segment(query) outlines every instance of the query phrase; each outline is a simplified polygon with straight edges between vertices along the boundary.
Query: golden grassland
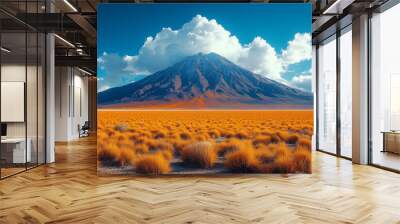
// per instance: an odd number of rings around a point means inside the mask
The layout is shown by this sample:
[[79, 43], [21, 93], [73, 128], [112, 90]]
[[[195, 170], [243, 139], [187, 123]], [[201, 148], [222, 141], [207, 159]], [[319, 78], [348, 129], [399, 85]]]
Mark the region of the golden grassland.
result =
[[163, 174], [174, 173], [175, 169], [198, 169], [225, 173], [229, 172], [252, 173], [311, 173], [311, 137], [313, 130], [313, 111], [277, 111], [257, 110], [251, 111], [225, 110], [173, 111], [169, 110], [161, 111], [151, 110], [123, 111], [99, 110], [98, 115], [98, 163], [100, 168], [123, 168], [130, 167], [133, 173], [150, 174]]

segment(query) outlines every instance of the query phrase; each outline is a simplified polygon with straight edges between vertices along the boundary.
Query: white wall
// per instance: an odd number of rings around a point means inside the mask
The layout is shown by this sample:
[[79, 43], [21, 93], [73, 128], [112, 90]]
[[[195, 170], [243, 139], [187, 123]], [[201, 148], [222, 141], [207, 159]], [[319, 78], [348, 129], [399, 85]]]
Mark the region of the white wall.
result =
[[55, 70], [55, 114], [54, 112], [55, 118], [55, 141], [68, 141], [68, 134], [69, 130], [68, 119], [69, 114], [68, 110], [69, 106], [68, 102], [69, 98], [68, 93], [69, 83], [70, 85], [68, 73], [70, 68], [64, 67], [56, 67]]
[[55, 87], [56, 85], [55, 98], [55, 141], [70, 141], [79, 138], [78, 125], [83, 125], [85, 121], [88, 121], [88, 78], [81, 72], [75, 68], [69, 67], [56, 67], [56, 80]]
[[79, 137], [78, 127], [77, 129], [78, 124], [82, 126], [86, 120], [87, 122], [88, 120], [88, 78], [86, 77], [81, 76], [80, 72], [79, 75], [74, 75], [74, 84], [73, 82], [74, 88], [74, 96], [72, 96], [74, 100], [73, 105], [75, 106], [72, 108], [72, 112], [71, 127], [72, 127], [71, 134], [74, 138]]
[[[25, 64], [21, 65], [17, 64], [5, 64], [1, 66], [1, 81], [12, 81], [25, 82], [26, 69]], [[25, 137], [25, 122], [9, 122], [11, 123], [7, 123], [7, 137]], [[6, 110], [8, 108], [1, 108], [2, 110]]]
[[[29, 140], [30, 147], [32, 152], [32, 161], [35, 162], [38, 157], [40, 163], [44, 163], [44, 152], [45, 148], [44, 135], [45, 133], [44, 128], [45, 124], [44, 115], [44, 92], [43, 88], [44, 84], [43, 75], [41, 67], [22, 64], [14, 63], [6, 63], [1, 65], [1, 82], [22, 82], [26, 84], [26, 106], [22, 107], [20, 112], [27, 115], [26, 120], [19, 122], [6, 122], [7, 126], [7, 137], [12, 138], [24, 138], [25, 134]], [[0, 108], [4, 111], [13, 109], [10, 108]], [[20, 90], [22, 95], [24, 94], [24, 90]], [[7, 112], [13, 113], [11, 110]], [[2, 98], [7, 96], [2, 95]]]
[[[1, 68], [1, 81], [8, 82], [6, 81], [13, 82], [22, 82], [26, 83], [25, 77], [27, 68], [28, 75], [28, 83], [29, 87], [36, 86], [36, 80], [33, 80], [30, 75], [32, 74], [36, 74], [36, 66], [29, 66], [25, 67], [25, 64], [22, 65], [18, 64], [3, 64]], [[7, 133], [9, 137], [25, 137], [25, 122], [7, 122]], [[36, 112], [37, 101], [36, 96], [36, 88], [27, 88], [27, 107], [34, 108]], [[32, 129], [36, 130], [36, 123], [37, 117], [36, 113], [32, 113], [28, 108], [27, 118], [29, 123], [27, 129], [34, 128]], [[7, 110], [7, 108], [2, 108], [2, 110]], [[30, 132], [28, 131], [28, 138]]]

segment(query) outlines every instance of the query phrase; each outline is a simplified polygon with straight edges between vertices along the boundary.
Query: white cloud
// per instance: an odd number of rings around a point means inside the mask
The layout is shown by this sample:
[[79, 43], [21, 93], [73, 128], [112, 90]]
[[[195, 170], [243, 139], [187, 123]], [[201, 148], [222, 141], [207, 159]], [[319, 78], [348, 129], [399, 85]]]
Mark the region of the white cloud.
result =
[[281, 79], [281, 75], [283, 71], [283, 65], [274, 48], [263, 39], [261, 37], [257, 37], [249, 44], [244, 46], [242, 53], [237, 63], [245, 68], [258, 74], [265, 75], [273, 79]]
[[[139, 71], [148, 73], [152, 73], [163, 69], [181, 60], [186, 57], [200, 52], [205, 53], [214, 52], [221, 55], [247, 69], [274, 79], [281, 79], [281, 75], [284, 71], [284, 66], [306, 60], [311, 59], [311, 49], [310, 34], [296, 34], [293, 41], [289, 41], [288, 49], [282, 51], [282, 58], [267, 41], [260, 37], [255, 37], [251, 43], [243, 45], [240, 43], [237, 37], [233, 35], [215, 20], [210, 20], [200, 15], [196, 15], [190, 22], [184, 24], [180, 29], [174, 30], [170, 28], [164, 28], [153, 37], [147, 37], [143, 45], [140, 49], [138, 55], [132, 57], [129, 61], [129, 68], [133, 71]], [[157, 63], [153, 63], [156, 58]]]
[[282, 59], [284, 64], [287, 65], [298, 63], [305, 60], [311, 60], [312, 56], [311, 35], [308, 33], [296, 33], [294, 39], [288, 42], [288, 46], [287, 49], [283, 50], [282, 53]]
[[[288, 42], [288, 47], [280, 53], [264, 39], [257, 36], [249, 44], [241, 44], [237, 37], [233, 35], [215, 20], [198, 15], [178, 29], [164, 28], [153, 37], [149, 36], [145, 40], [137, 55], [120, 57], [119, 58], [121, 64], [108, 62], [117, 58], [108, 54], [98, 60], [100, 69], [107, 70], [109, 74], [120, 74], [124, 73], [133, 74], [150, 74], [168, 67], [187, 57], [201, 52], [206, 53], [214, 52], [223, 56], [229, 60], [251, 71], [282, 82], [290, 82], [283, 79], [282, 74], [287, 70], [289, 65], [311, 59], [311, 35], [307, 33], [300, 34], [300, 33], [295, 34], [294, 39]], [[113, 65], [118, 68], [108, 68]], [[114, 86], [114, 84], [109, 84], [109, 86]]]
[[102, 91], [112, 87], [119, 86], [133, 81], [143, 77], [132, 71], [127, 61], [130, 61], [130, 56], [121, 57], [120, 55], [114, 53], [110, 54], [104, 52], [97, 60], [98, 67], [105, 73], [99, 74], [98, 81], [99, 86], [97, 90]]
[[242, 51], [242, 47], [238, 39], [214, 20], [208, 20], [208, 19], [197, 14], [190, 22], [186, 23], [178, 30], [173, 30], [170, 28], [164, 28], [153, 37], [147, 37], [143, 45], [140, 49], [138, 55], [134, 56], [132, 60], [130, 60], [130, 68], [143, 72], [147, 72], [152, 73], [163, 69], [183, 59], [188, 56], [196, 54], [201, 52], [206, 53], [215, 52], [233, 61], [237, 61], [241, 51]]
[[110, 86], [106, 85], [102, 85], [98, 87], [98, 92], [101, 92], [106, 90], [110, 88]]
[[298, 88], [308, 91], [311, 91], [312, 75], [309, 73], [306, 72], [299, 75], [293, 77], [291, 81], [291, 85]]
[[294, 76], [292, 79], [293, 83], [302, 83], [306, 82], [311, 81], [312, 77], [311, 75], [300, 75], [298, 76]]

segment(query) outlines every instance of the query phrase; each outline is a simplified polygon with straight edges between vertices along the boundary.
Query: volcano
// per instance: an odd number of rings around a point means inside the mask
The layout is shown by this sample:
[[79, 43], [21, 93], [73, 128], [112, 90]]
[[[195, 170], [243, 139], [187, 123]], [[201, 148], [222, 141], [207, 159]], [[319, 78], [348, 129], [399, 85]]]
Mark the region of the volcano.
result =
[[140, 80], [126, 85], [109, 89], [98, 94], [98, 103], [99, 107], [148, 108], [169, 108], [173, 109], [198, 108], [215, 108], [226, 109], [231, 108], [242, 109], [285, 108], [283, 109], [300, 108], [311, 108], [313, 103], [313, 97], [311, 93], [303, 91], [254, 73], [239, 66], [219, 55], [214, 53], [203, 54], [203, 52], [189, 57], [163, 70], [159, 71]]

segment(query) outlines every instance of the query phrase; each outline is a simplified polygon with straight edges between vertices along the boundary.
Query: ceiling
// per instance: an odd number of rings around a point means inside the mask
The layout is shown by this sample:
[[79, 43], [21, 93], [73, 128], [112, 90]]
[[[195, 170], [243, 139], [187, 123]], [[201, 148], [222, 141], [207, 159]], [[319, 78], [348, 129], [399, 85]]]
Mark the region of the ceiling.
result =
[[[97, 61], [96, 43], [97, 29], [97, 13], [96, 8], [99, 3], [117, 3], [180, 2], [184, 2], [176, 0], [98, 0], [5, 0], [1, 0], [0, 5], [0, 19], [3, 32], [15, 33], [25, 29], [27, 27], [40, 32], [54, 32], [58, 35], [55, 39], [56, 49], [56, 65], [61, 65], [80, 66], [95, 74]], [[218, 2], [251, 2], [260, 3], [264, 2], [275, 3], [295, 3], [310, 2], [313, 6], [313, 39], [317, 39], [321, 36], [326, 35], [325, 32], [339, 20], [350, 14], [354, 15], [369, 8], [382, 4], [385, 0], [276, 0], [254, 0], [250, 1], [236, 0], [219, 0]], [[203, 2], [216, 2], [212, 0], [200, 1]], [[183, 1], [185, 2], [200, 2], [198, 1]], [[9, 38], [13, 39], [11, 33]], [[17, 36], [15, 40], [19, 40]]]

